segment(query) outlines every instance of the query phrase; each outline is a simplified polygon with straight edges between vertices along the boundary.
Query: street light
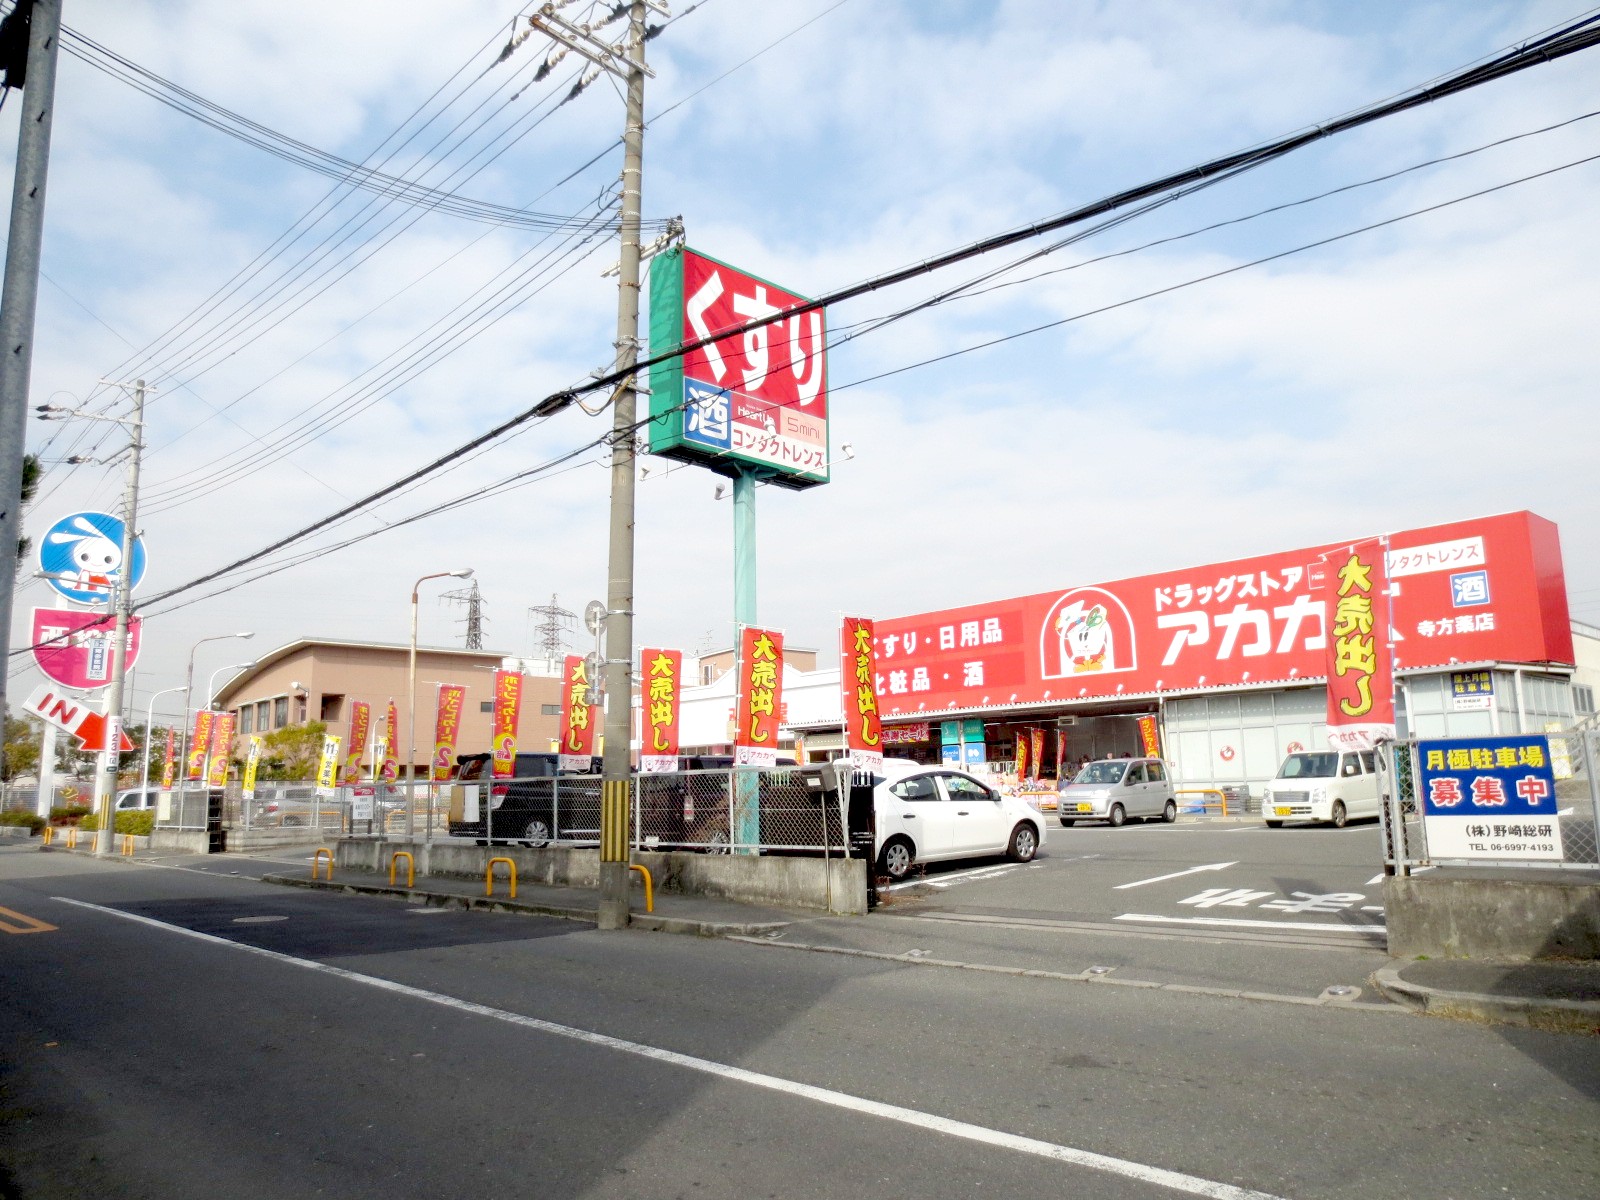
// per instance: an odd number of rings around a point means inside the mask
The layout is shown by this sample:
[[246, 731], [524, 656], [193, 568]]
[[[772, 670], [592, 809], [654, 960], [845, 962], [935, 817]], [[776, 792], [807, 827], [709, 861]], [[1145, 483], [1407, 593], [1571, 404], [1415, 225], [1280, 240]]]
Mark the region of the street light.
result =
[[[470, 578], [474, 573], [472, 567], [450, 571], [427, 574], [418, 579], [412, 590], [410, 600], [410, 633], [408, 675], [408, 734], [410, 742], [407, 767], [407, 811], [406, 832], [408, 841], [414, 839], [415, 770], [416, 746], [416, 655], [417, 651], [419, 587], [421, 583], [434, 578]], [[432, 828], [432, 804], [430, 803], [427, 825], [427, 840], [431, 842]]]
[[181, 737], [182, 754], [179, 761], [180, 765], [179, 785], [180, 795], [187, 790], [188, 777], [187, 772], [188, 753], [191, 748], [188, 741], [190, 726], [190, 705], [194, 672], [195, 656], [199, 646], [210, 642], [235, 638], [249, 639], [255, 635], [248, 631], [215, 636], [199, 639], [192, 647], [188, 659], [185, 688], [186, 696], [183, 723], [180, 733]]
[[256, 660], [248, 661], [218, 668], [211, 673], [206, 694], [208, 708], [215, 699], [215, 681], [218, 675], [228, 670], [241, 670], [256, 665]]
[[181, 691], [187, 694], [188, 686], [165, 689], [157, 692], [152, 696], [147, 711], [147, 720], [145, 726], [143, 761], [141, 775], [141, 792], [147, 792], [149, 779], [149, 758], [155, 701], [162, 695]]

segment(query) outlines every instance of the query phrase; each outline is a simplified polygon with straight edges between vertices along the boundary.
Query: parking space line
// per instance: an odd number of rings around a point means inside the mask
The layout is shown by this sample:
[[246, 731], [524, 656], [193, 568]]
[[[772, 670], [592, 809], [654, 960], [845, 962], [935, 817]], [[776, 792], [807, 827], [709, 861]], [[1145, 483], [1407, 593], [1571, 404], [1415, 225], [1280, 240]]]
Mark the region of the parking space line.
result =
[[1272, 1194], [987, 1127], [742, 1068], [496, 1008], [455, 997], [238, 942], [136, 914], [65, 897], [51, 897], [57, 901], [381, 990], [559, 1037], [787, 1095], [967, 1141], [1081, 1167], [1213, 1200], [1283, 1200]]
[[1272, 929], [1278, 931], [1293, 930], [1343, 933], [1371, 937], [1386, 936], [1386, 926], [1380, 922], [1355, 926], [1344, 924], [1277, 921], [1234, 918], [1193, 917], [1172, 917], [1149, 914], [1121, 914], [1111, 919], [1118, 921], [1149, 923]]
[[0, 907], [0, 931], [10, 934], [27, 934], [55, 931], [59, 927], [4, 907]]

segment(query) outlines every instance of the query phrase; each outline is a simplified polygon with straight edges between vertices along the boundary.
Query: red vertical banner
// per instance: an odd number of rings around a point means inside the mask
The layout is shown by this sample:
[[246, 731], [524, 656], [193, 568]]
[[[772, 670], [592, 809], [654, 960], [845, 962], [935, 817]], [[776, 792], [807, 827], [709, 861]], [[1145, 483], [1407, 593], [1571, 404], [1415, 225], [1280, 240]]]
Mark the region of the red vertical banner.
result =
[[643, 693], [639, 771], [649, 773], [674, 771], [677, 765], [682, 685], [682, 652], [658, 649], [643, 649], [640, 654], [640, 673]]
[[1014, 769], [1015, 778], [1019, 783], [1027, 777], [1030, 753], [1030, 738], [1028, 729], [1018, 729], [1015, 736]]
[[1322, 556], [1327, 627], [1326, 646], [1327, 681], [1327, 737], [1335, 748], [1363, 751], [1395, 736], [1392, 653], [1389, 637], [1386, 543], [1381, 539], [1371, 539]]
[[500, 670], [494, 673], [494, 695], [492, 749], [492, 776], [497, 779], [511, 779], [515, 772], [516, 744], [523, 684], [522, 675], [518, 672]]
[[176, 752], [177, 732], [175, 727], [169, 726], [167, 730], [166, 748], [163, 769], [161, 777], [161, 790], [171, 791], [175, 782], [176, 766]]
[[448, 780], [454, 767], [465, 691], [464, 686], [440, 683], [438, 689], [434, 746], [431, 762], [432, 779], [437, 783]]
[[1064, 780], [1063, 772], [1065, 761], [1067, 738], [1065, 730], [1058, 727], [1056, 733], [1056, 777], [1058, 781]]
[[877, 688], [877, 657], [874, 642], [874, 624], [870, 619], [843, 617], [841, 629], [841, 699], [846, 741], [844, 748], [853, 769], [881, 774], [883, 767], [882, 733]]
[[360, 764], [367, 750], [367, 741], [371, 728], [371, 705], [364, 701], [352, 701], [346, 745], [347, 752], [340, 780], [341, 784], [350, 785], [360, 782], [361, 776]]
[[398, 723], [396, 703], [391, 699], [387, 706], [385, 726], [385, 750], [380, 769], [380, 776], [385, 781], [391, 783], [398, 779]]
[[776, 766], [782, 709], [783, 637], [781, 632], [746, 625], [741, 631], [738, 685], [735, 713], [735, 765]]
[[559, 770], [589, 772], [596, 739], [595, 716], [596, 707], [592, 702], [592, 692], [586, 660], [582, 656], [570, 655], [564, 658], [561, 729], [558, 763]]
[[185, 766], [186, 779], [192, 781], [202, 780], [205, 775], [212, 725], [216, 714], [209, 710], [201, 710], [195, 714]]
[[236, 713], [228, 711], [214, 713], [209, 736], [209, 758], [206, 776], [208, 787], [223, 787], [227, 782], [236, 718]]
[[1137, 722], [1143, 757], [1161, 758], [1157, 716], [1153, 714], [1147, 714], [1138, 717]]
[[1046, 732], [1041, 726], [1030, 730], [1031, 750], [1029, 768], [1029, 779], [1035, 781], [1039, 779], [1041, 772], [1045, 746], [1045, 736]]

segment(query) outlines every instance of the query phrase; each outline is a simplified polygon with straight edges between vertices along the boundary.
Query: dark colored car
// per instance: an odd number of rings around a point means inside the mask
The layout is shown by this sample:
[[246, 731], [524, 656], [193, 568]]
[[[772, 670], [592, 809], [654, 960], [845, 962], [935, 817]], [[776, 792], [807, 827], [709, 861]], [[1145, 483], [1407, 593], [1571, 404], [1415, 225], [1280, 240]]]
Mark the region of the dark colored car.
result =
[[[598, 841], [599, 834], [602, 761], [598, 756], [590, 758], [588, 773], [563, 773], [558, 770], [559, 758], [555, 753], [517, 753], [512, 778], [480, 790], [476, 820], [465, 820], [465, 805], [452, 801], [449, 829], [451, 836], [471, 838], [483, 843], [517, 843], [538, 846], [555, 841]], [[490, 780], [490, 754], [459, 755], [452, 779], [458, 785], [482, 785]]]

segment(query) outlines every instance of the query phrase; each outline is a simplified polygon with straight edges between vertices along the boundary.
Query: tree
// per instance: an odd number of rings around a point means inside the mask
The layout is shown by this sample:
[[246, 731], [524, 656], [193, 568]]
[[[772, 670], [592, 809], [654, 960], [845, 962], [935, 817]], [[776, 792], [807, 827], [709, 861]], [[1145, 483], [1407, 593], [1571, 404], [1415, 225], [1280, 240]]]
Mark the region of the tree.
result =
[[[21, 492], [21, 502], [25, 506], [34, 498], [42, 473], [39, 457], [33, 454], [26, 454], [23, 461]], [[20, 563], [26, 559], [31, 548], [31, 538], [19, 537], [17, 547], [17, 558]]]
[[8, 782], [21, 775], [33, 774], [37, 770], [40, 748], [38, 729], [26, 719], [8, 716], [5, 721], [4, 738], [4, 779]]
[[275, 730], [265, 735], [262, 757], [258, 769], [260, 778], [271, 780], [308, 780], [314, 778], [328, 728], [325, 722], [314, 721]]

